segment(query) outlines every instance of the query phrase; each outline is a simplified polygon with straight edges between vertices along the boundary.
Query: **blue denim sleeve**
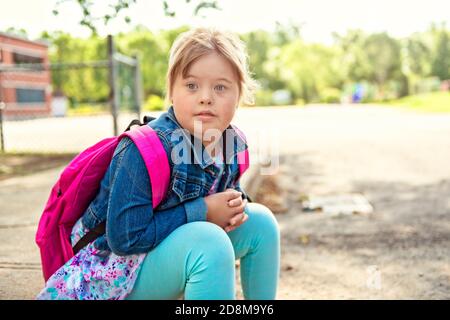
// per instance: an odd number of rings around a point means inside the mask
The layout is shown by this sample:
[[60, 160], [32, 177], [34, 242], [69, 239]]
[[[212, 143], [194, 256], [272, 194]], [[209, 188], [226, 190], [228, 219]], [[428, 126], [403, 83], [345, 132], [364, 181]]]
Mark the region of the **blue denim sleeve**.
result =
[[204, 197], [200, 197], [195, 199], [184, 202], [184, 208], [186, 212], [186, 214], [187, 222], [202, 221], [206, 221], [207, 215], [207, 208], [206, 203]]
[[118, 255], [125, 255], [148, 252], [155, 247], [174, 230], [185, 223], [206, 218], [206, 206], [202, 197], [188, 201], [169, 209], [153, 212], [151, 185], [145, 164], [137, 148], [132, 142], [129, 146], [115, 156], [112, 163], [111, 186], [106, 223], [106, 237], [111, 250]]

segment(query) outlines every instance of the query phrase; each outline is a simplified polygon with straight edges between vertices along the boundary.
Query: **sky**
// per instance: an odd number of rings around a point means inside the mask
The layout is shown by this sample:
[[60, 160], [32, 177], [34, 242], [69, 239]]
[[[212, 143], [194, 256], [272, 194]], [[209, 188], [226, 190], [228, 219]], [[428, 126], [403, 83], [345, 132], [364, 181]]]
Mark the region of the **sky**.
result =
[[[305, 40], [311, 42], [332, 43], [332, 32], [344, 33], [349, 29], [359, 28], [368, 32], [381, 32], [386, 31], [391, 35], [397, 37], [405, 37], [415, 32], [425, 31], [432, 22], [445, 22], [450, 29], [450, 0], [287, 0], [218, 0], [221, 11], [209, 10], [203, 11], [206, 17], [192, 17], [193, 6], [185, 4], [185, 0], [169, 0], [178, 17], [172, 18], [164, 16], [161, 0], [137, 0], [136, 4], [126, 12], [132, 21], [129, 25], [120, 19], [111, 23], [106, 27], [99, 25], [98, 30], [102, 36], [132, 29], [134, 25], [141, 24], [155, 31], [187, 24], [191, 26], [214, 26], [241, 33], [256, 29], [273, 30], [278, 22], [284, 24], [291, 23], [302, 26], [302, 35]], [[57, 0], [0, 0], [0, 31], [9, 27], [24, 28], [32, 40], [43, 31], [61, 30], [80, 37], [87, 37], [91, 32], [78, 24], [81, 17], [81, 11], [72, 1], [66, 2], [59, 6], [60, 13], [57, 17], [51, 14]], [[94, 10], [101, 13], [111, 1], [104, 0], [96, 2]]]

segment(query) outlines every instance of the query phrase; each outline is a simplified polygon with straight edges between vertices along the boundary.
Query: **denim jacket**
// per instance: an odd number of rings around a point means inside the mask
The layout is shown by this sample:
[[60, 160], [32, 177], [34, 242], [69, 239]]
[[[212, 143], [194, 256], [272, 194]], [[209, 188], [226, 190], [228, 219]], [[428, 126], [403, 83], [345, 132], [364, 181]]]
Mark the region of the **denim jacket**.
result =
[[[137, 148], [129, 138], [125, 137], [118, 144], [109, 167], [102, 180], [98, 194], [83, 214], [82, 220], [84, 227], [90, 230], [106, 219], [106, 233], [95, 240], [94, 245], [98, 250], [109, 250], [118, 255], [127, 255], [147, 252], [154, 248], [176, 228], [186, 223], [206, 220], [207, 207], [204, 199], [212, 185], [219, 170], [201, 142], [187, 131], [182, 129], [176, 118], [172, 106], [167, 111], [148, 124], [156, 131], [167, 154], [170, 170], [170, 184], [164, 198], [155, 210], [152, 207], [152, 190], [146, 166]], [[237, 160], [237, 153], [247, 149], [247, 145], [230, 125], [228, 135], [222, 134], [222, 143], [232, 136], [234, 142], [231, 148], [224, 147], [225, 169], [219, 182], [218, 193], [230, 187], [241, 191], [244, 199], [246, 195], [239, 185], [239, 168]], [[181, 150], [180, 157], [185, 157], [183, 150], [190, 150], [193, 161], [188, 162], [172, 156], [172, 150]]]

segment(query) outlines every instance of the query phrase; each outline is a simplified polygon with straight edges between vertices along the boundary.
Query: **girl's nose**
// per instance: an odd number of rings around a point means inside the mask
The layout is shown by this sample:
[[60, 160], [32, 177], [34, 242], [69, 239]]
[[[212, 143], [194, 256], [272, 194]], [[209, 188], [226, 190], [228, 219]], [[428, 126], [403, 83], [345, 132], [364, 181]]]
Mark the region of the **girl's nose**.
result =
[[210, 105], [212, 104], [212, 100], [211, 93], [209, 92], [202, 92], [202, 95], [200, 99], [200, 104], [203, 105]]
[[212, 104], [211, 99], [207, 98], [208, 99], [201, 99], [200, 104], [203, 105], [210, 105]]

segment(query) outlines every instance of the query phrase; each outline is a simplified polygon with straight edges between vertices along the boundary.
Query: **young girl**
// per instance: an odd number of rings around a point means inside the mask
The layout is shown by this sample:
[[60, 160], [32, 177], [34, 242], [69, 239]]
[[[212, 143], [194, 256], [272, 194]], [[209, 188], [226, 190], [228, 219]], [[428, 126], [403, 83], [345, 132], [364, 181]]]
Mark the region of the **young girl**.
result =
[[[240, 259], [241, 279], [244, 299], [275, 299], [279, 274], [280, 244], [278, 225], [271, 211], [261, 204], [247, 202], [246, 196], [239, 184], [237, 154], [247, 148], [246, 143], [230, 123], [240, 102], [250, 100], [254, 82], [249, 75], [244, 44], [233, 34], [212, 29], [199, 28], [180, 34], [171, 49], [167, 79], [168, 100], [172, 103], [168, 110], [149, 124], [158, 134], [168, 155], [171, 174], [170, 186], [162, 203], [153, 211], [152, 204], [152, 189], [144, 162], [136, 146], [127, 138], [122, 139], [115, 151], [110, 165], [101, 183], [99, 193], [73, 228], [71, 239], [73, 245], [88, 231], [106, 219], [106, 233], [87, 245], [49, 278], [37, 299], [179, 299], [235, 299], [235, 259]], [[213, 140], [209, 132], [220, 132]], [[237, 141], [229, 148], [228, 140]]]

